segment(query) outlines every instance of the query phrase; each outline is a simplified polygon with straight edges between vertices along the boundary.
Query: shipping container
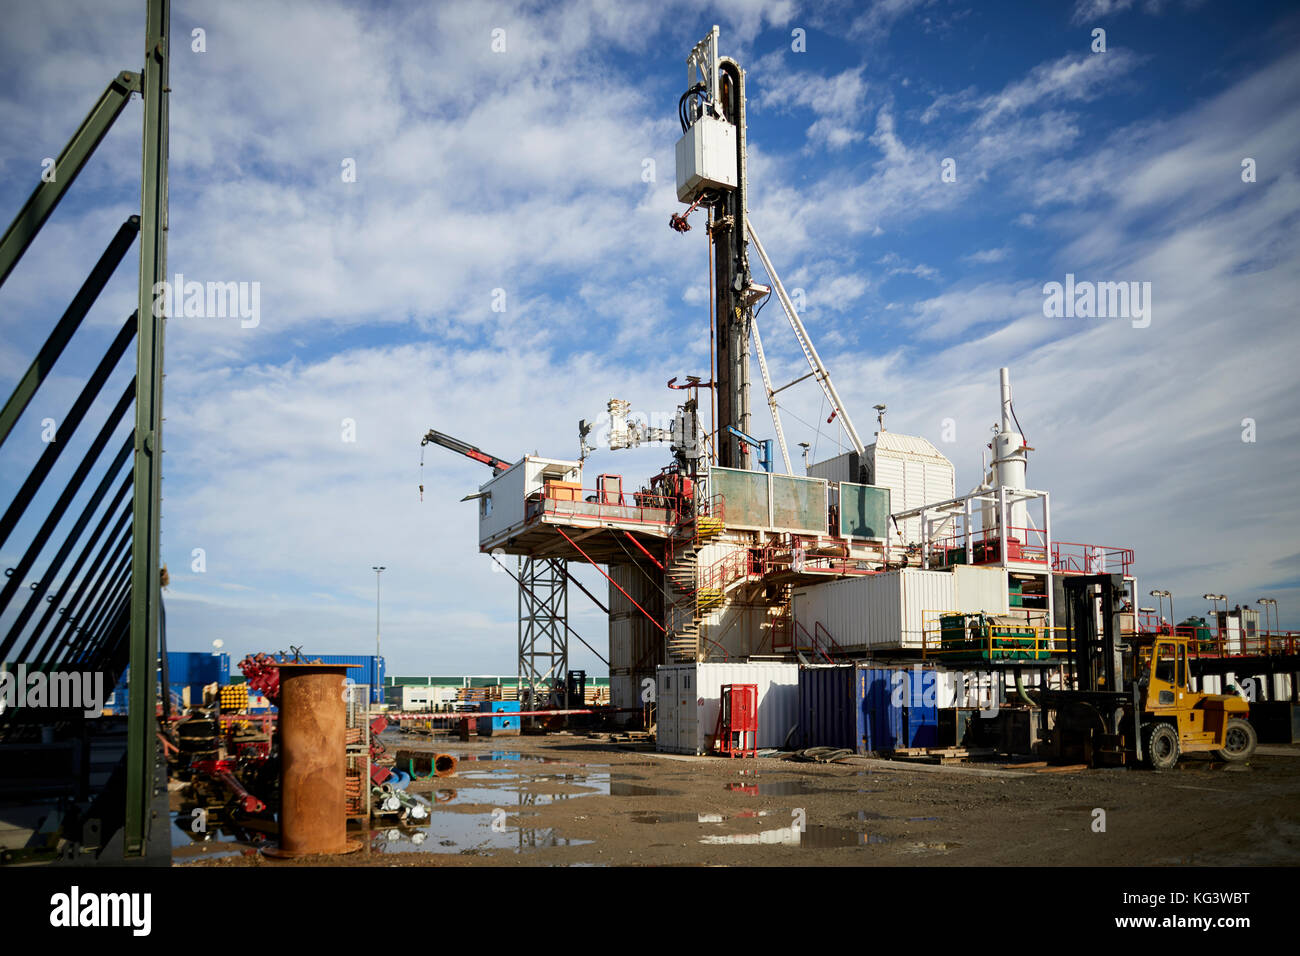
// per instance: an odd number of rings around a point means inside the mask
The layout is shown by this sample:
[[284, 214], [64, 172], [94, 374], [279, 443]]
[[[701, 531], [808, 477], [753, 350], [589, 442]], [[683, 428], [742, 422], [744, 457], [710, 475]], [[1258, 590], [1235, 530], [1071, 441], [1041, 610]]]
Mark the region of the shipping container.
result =
[[[521, 733], [521, 718], [517, 716], [492, 716], [490, 717], [479, 717], [476, 722], [477, 733], [481, 736], [515, 736]], [[480, 701], [479, 709], [481, 713], [500, 714], [518, 713], [521, 709], [518, 701]]]
[[857, 667], [852, 665], [825, 665], [800, 668], [799, 676], [799, 732], [802, 747], [824, 746], [863, 751], [866, 734], [863, 709], [858, 698]]
[[359, 666], [348, 669], [345, 679], [351, 683], [370, 685], [371, 702], [377, 704], [384, 703], [384, 692], [383, 688], [385, 667], [384, 658], [371, 655], [349, 655], [305, 654], [305, 659], [312, 660], [319, 658], [323, 664], [354, 664]]
[[935, 669], [916, 667], [877, 668], [859, 664], [801, 668], [799, 675], [799, 701], [800, 738], [803, 747], [824, 746], [855, 750], [860, 753], [888, 753], [897, 749], [937, 746], [939, 681]]
[[210, 683], [227, 684], [230, 679], [230, 658], [228, 653], [215, 654], [207, 652], [174, 652], [168, 651], [167, 656], [169, 684], [201, 687]]
[[792, 596], [793, 616], [799, 633], [829, 635], [837, 646], [848, 649], [921, 649], [924, 626], [938, 626], [938, 613], [957, 611], [986, 611], [992, 613], [1006, 613], [1005, 573], [998, 569], [960, 567], [951, 572], [909, 569], [852, 577], [796, 588]]
[[757, 746], [761, 748], [777, 748], [791, 745], [798, 720], [798, 664], [776, 662], [728, 663], [661, 665], [657, 670], [657, 750], [664, 752], [703, 754], [710, 752], [720, 707], [721, 687], [726, 684], [755, 684], [758, 688], [758, 723]]

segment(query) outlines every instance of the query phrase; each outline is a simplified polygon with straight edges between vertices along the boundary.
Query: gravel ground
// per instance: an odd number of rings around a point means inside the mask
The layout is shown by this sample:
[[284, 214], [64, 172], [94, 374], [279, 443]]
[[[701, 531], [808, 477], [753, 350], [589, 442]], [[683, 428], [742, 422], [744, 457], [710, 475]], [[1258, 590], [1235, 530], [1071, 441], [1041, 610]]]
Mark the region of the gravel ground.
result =
[[1300, 746], [1267, 746], [1241, 768], [1188, 757], [1176, 771], [1106, 770], [1048, 773], [1022, 769], [992, 774], [962, 767], [922, 770], [857, 757], [847, 764], [810, 764], [778, 759], [677, 758], [577, 735], [459, 740], [390, 734], [384, 738], [390, 752], [401, 748], [454, 754], [461, 760], [456, 776], [412, 784], [412, 791], [434, 803], [430, 819], [415, 827], [390, 826], [352, 833], [364, 846], [358, 853], [286, 863], [268, 860], [225, 835], [199, 845], [175, 825], [175, 862], [201, 866], [766, 865], [1293, 865], [1300, 863]]

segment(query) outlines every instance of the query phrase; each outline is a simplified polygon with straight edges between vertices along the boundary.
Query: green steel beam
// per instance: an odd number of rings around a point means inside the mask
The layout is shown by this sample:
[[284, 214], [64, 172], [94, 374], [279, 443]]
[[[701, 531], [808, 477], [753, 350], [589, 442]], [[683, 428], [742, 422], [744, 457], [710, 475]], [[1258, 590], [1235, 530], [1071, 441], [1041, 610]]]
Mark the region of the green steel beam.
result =
[[[147, 0], [145, 63], [141, 83], [144, 107], [137, 352], [133, 520], [130, 608], [129, 667], [135, 675], [155, 673], [159, 642], [160, 576], [159, 533], [161, 490], [163, 350], [165, 317], [154, 315], [154, 289], [166, 276], [170, 0]], [[154, 680], [135, 680], [130, 683], [127, 746], [124, 852], [127, 857], [141, 857], [147, 853], [151, 830], [157, 753]], [[157, 822], [161, 839], [165, 839], [166, 819]]]
[[13, 427], [50, 371], [134, 240], [139, 228], [138, 216], [131, 216], [120, 228], [41, 349], [0, 413], [0, 445], [6, 440]]
[[132, 93], [140, 90], [141, 75], [124, 71], [112, 80], [58, 157], [53, 168], [53, 181], [42, 180], [9, 226], [0, 242], [0, 286], [4, 282], [123, 109]]

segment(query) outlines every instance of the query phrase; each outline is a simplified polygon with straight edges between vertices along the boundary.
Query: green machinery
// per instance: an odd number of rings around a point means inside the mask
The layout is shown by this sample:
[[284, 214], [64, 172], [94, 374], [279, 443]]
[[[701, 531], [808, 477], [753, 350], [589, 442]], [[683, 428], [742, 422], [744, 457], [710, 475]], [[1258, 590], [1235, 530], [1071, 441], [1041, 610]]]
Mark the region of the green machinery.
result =
[[940, 654], [942, 659], [951, 661], [998, 660], [1045, 660], [1052, 656], [1048, 631], [1030, 625], [1023, 619], [1007, 615], [980, 613], [943, 614], [940, 619]]

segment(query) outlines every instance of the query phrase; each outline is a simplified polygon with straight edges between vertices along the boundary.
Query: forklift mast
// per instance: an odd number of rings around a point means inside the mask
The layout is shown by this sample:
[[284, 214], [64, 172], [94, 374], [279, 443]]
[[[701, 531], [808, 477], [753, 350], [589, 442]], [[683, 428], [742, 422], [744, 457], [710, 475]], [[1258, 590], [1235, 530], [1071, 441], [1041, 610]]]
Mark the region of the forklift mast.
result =
[[1066, 652], [1069, 673], [1074, 681], [1073, 689], [1083, 691], [1123, 691], [1123, 651], [1118, 640], [1121, 629], [1120, 619], [1125, 593], [1123, 576], [1118, 574], [1069, 576], [1063, 581], [1066, 603]]

